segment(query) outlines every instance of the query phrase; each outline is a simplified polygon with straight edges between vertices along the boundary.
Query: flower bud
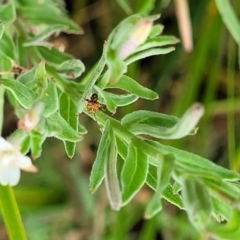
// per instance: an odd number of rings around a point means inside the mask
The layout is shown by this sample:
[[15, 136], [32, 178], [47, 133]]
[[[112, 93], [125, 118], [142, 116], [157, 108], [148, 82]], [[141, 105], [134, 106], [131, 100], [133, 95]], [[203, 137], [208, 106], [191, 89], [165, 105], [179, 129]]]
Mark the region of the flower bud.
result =
[[153, 21], [150, 19], [141, 19], [134, 27], [132, 32], [130, 34], [129, 38], [125, 41], [121, 47], [118, 52], [118, 57], [123, 60], [125, 59], [133, 53], [138, 46], [145, 42], [151, 31]]
[[44, 104], [42, 102], [38, 102], [33, 105], [32, 109], [28, 110], [22, 117], [19, 121], [18, 123], [18, 127], [28, 132], [29, 131], [30, 131], [36, 127], [40, 119], [40, 117], [44, 109]]

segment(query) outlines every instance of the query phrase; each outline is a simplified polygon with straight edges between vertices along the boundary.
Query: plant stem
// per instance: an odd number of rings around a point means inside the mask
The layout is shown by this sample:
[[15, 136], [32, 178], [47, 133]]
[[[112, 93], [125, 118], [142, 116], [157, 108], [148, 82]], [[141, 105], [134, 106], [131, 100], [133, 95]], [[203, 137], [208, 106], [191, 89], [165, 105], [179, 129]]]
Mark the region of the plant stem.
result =
[[9, 237], [9, 239], [14, 240], [26, 240], [27, 238], [26, 234], [21, 218], [14, 194], [11, 186], [1, 186], [0, 184], [0, 209], [3, 216], [4, 221]]

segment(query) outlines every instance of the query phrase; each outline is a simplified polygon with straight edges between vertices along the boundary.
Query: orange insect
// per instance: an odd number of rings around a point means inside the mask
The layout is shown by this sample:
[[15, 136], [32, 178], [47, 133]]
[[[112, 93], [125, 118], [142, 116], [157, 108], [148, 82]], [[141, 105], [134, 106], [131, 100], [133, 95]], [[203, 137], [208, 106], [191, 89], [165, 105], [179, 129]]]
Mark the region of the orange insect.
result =
[[99, 109], [103, 111], [105, 111], [106, 107], [105, 105], [98, 102], [98, 95], [95, 93], [93, 93], [90, 99], [85, 99], [83, 100], [87, 101], [87, 109], [89, 113], [96, 114]]

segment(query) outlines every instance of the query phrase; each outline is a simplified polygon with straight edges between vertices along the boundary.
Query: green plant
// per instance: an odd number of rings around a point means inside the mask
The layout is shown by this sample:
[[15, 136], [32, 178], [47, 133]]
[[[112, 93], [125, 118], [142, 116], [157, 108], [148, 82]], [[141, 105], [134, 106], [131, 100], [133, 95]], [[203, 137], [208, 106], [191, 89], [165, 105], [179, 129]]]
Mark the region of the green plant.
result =
[[[204, 111], [202, 104], [195, 104], [180, 118], [144, 110], [135, 111], [126, 115], [119, 121], [99, 110], [94, 114], [90, 113], [86, 107], [86, 100], [94, 93], [98, 94], [100, 103], [105, 104], [109, 113], [115, 113], [118, 108], [129, 105], [141, 98], [155, 101], [158, 97], [157, 93], [141, 85], [127, 75], [129, 65], [139, 60], [150, 56], [170, 53], [176, 49], [172, 45], [178, 43], [178, 38], [162, 35], [163, 26], [159, 24], [152, 25], [159, 16], [144, 16], [136, 13], [122, 21], [111, 33], [104, 45], [102, 55], [96, 66], [79, 83], [72, 80], [81, 76], [85, 69], [82, 62], [54, 48], [48, 41], [49, 36], [61, 32], [80, 33], [81, 29], [67, 17], [59, 4], [52, 1], [47, 3], [19, 0], [2, 4], [0, 11], [0, 23], [1, 111], [3, 116], [4, 92], [19, 118], [18, 128], [8, 139], [11, 145], [1, 138], [3, 143], [0, 149], [1, 159], [1, 167], [7, 166], [15, 178], [5, 176], [4, 171], [0, 172], [0, 180], [1, 184], [0, 193], [1, 210], [11, 239], [26, 239], [24, 231], [10, 185], [16, 185], [19, 179], [19, 168], [26, 170], [35, 171], [34, 166], [28, 162], [23, 166], [18, 163], [23, 157], [12, 145], [20, 148], [23, 155], [30, 152], [33, 159], [41, 157], [42, 145], [47, 137], [54, 137], [63, 141], [67, 155], [72, 158], [75, 152], [76, 144], [88, 130], [78, 122], [78, 114], [83, 113], [96, 120], [102, 133], [97, 154], [90, 177], [90, 192], [95, 192], [104, 179], [111, 208], [117, 210], [129, 203], [145, 183], [155, 192], [146, 208], [145, 218], [151, 218], [162, 210], [162, 198], [186, 211], [191, 223], [203, 237], [210, 236], [225, 239], [236, 239], [240, 230], [238, 223], [240, 217], [238, 208], [240, 196], [239, 180], [240, 176], [238, 173], [222, 168], [199, 156], [159, 143], [160, 139], [178, 139], [190, 134], [196, 134], [197, 130], [196, 126]], [[110, 89], [122, 90], [123, 94], [117, 94]], [[226, 224], [222, 226], [216, 222], [226, 220]], [[15, 220], [11, 221], [11, 216], [15, 216]]]

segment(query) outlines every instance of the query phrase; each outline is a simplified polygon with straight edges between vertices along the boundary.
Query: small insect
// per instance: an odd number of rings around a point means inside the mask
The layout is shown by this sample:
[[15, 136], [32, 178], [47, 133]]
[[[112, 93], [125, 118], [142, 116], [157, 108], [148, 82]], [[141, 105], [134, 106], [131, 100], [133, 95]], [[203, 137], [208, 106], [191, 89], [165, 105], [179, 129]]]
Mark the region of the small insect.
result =
[[84, 99], [87, 103], [87, 109], [89, 113], [96, 114], [99, 109], [103, 111], [105, 111], [106, 107], [105, 105], [98, 102], [98, 95], [95, 93], [93, 93], [90, 99]]

